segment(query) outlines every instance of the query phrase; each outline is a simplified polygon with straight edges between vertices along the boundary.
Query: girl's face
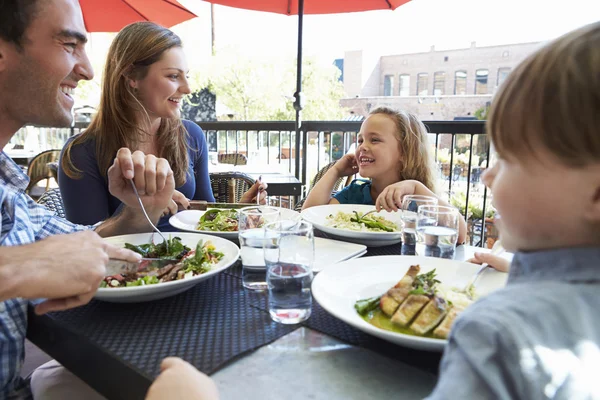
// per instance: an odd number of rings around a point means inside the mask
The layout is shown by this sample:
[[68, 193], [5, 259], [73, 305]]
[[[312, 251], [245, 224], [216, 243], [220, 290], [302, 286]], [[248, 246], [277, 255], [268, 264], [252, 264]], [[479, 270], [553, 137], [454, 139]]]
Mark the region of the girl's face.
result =
[[180, 118], [180, 108], [183, 97], [191, 92], [189, 86], [186, 75], [188, 71], [187, 63], [182, 48], [178, 47], [174, 47], [164, 52], [160, 60], [151, 65], [148, 69], [147, 75], [142, 79], [132, 80], [131, 85], [137, 89], [137, 96], [151, 118]]
[[375, 114], [369, 116], [362, 124], [358, 137], [358, 145], [355, 154], [359, 168], [359, 174], [363, 177], [368, 177], [372, 179], [382, 176], [389, 178], [391, 174], [396, 174], [399, 181], [401, 156], [399, 141], [396, 134], [397, 128], [392, 118], [384, 114]]

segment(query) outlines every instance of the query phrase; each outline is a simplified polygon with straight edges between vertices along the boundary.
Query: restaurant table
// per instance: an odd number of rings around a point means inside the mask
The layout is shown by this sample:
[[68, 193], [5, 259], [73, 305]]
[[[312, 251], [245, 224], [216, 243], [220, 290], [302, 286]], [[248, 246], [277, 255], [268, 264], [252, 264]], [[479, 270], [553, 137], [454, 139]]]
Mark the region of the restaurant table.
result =
[[[241, 270], [239, 262], [228, 270], [176, 296], [146, 303], [128, 304], [106, 303], [93, 300], [90, 304], [71, 310], [36, 316], [30, 308], [27, 338], [40, 348], [109, 399], [143, 399], [148, 388], [159, 372], [160, 361], [167, 356], [180, 356], [216, 380], [222, 399], [327, 399], [424, 398], [435, 385], [440, 353], [415, 350], [396, 345], [361, 332], [328, 314], [314, 300], [311, 318], [298, 325], [284, 325], [273, 322], [268, 313], [266, 294], [246, 291], [241, 284]], [[400, 244], [369, 249], [365, 256], [400, 255]], [[470, 258], [474, 251], [487, 251], [469, 246], [458, 246], [454, 259], [461, 260]]]
[[281, 166], [278, 164], [261, 164], [239, 165], [235, 166], [231, 164], [216, 163], [218, 164], [209, 164], [208, 168], [209, 172], [241, 172], [248, 175], [256, 181], [259, 177], [268, 184], [268, 192], [269, 196], [300, 196], [302, 192], [302, 184], [295, 176], [284, 169], [285, 166]]
[[33, 150], [17, 149], [3, 151], [17, 164], [23, 166], [27, 166], [32, 159], [39, 153]]

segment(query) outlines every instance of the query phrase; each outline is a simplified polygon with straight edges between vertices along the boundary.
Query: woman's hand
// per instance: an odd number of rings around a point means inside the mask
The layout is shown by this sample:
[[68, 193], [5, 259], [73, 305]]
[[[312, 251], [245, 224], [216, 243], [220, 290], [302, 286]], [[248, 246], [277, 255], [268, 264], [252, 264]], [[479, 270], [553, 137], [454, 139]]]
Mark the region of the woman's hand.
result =
[[176, 214], [180, 210], [187, 210], [190, 204], [189, 200], [182, 193], [175, 189], [171, 200], [163, 212], [162, 216], [172, 215]]
[[487, 253], [475, 253], [475, 257], [466, 261], [471, 263], [480, 264], [487, 263], [491, 267], [501, 272], [509, 272], [511, 262], [505, 258]]
[[339, 177], [350, 176], [358, 173], [358, 163], [356, 157], [354, 153], [350, 153], [345, 155], [335, 163], [333, 167], [337, 172]]
[[240, 199], [239, 203], [257, 203], [256, 198], [258, 194], [261, 206], [266, 204], [266, 199], [268, 194], [266, 190], [268, 188], [268, 184], [259, 179], [254, 184], [249, 190], [244, 193]]

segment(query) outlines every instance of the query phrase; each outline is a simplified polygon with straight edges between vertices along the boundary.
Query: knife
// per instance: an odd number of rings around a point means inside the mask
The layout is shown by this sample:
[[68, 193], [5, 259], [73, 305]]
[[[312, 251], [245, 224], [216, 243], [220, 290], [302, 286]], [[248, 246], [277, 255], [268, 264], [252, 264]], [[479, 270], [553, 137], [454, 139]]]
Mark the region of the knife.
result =
[[229, 209], [238, 209], [250, 206], [257, 206], [253, 203], [210, 203], [206, 201], [200, 200], [190, 200], [190, 205], [188, 209], [193, 210], [200, 210], [204, 211], [210, 208]]
[[176, 264], [179, 260], [171, 259], [147, 258], [143, 258], [138, 262], [132, 262], [116, 259], [109, 259], [108, 264], [107, 262], [105, 276], [112, 276], [120, 274], [128, 274], [158, 269], [170, 264]]

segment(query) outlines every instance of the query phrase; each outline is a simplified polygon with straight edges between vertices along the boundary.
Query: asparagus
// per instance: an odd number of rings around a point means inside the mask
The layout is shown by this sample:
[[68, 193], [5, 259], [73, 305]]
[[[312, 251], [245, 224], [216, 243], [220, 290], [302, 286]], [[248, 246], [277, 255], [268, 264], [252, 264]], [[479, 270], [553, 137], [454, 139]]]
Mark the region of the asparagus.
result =
[[376, 296], [378, 297], [374, 297], [360, 300], [356, 301], [356, 302], [354, 306], [357, 312], [361, 315], [365, 315], [369, 312], [376, 309], [379, 305], [380, 300], [382, 296]]

